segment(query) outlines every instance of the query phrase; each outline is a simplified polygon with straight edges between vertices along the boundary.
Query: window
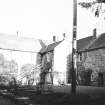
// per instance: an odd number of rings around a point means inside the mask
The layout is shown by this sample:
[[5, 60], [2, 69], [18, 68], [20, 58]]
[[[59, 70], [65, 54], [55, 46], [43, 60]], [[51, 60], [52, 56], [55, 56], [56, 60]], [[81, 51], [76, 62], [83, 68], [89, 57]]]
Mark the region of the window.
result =
[[79, 61], [82, 61], [82, 53], [80, 53], [79, 56]]

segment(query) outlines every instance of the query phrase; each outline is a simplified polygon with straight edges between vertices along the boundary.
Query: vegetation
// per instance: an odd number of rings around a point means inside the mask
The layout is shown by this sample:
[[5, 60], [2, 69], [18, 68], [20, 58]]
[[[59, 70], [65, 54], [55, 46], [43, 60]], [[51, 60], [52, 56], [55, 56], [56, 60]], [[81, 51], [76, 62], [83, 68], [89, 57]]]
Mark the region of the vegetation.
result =
[[1, 95], [0, 97], [0, 105], [15, 105], [15, 103], [13, 103], [10, 99], [2, 97]]
[[14, 77], [17, 75], [18, 70], [18, 66], [17, 62], [16, 62], [13, 60], [8, 61], [8, 60], [5, 59], [3, 54], [0, 54], [0, 74], [5, 76], [9, 78]]
[[32, 85], [34, 81], [35, 71], [35, 66], [31, 64], [26, 64], [22, 66], [21, 69], [21, 76], [22, 78], [20, 79], [26, 78], [26, 79], [25, 83], [30, 86], [31, 85]]
[[105, 0], [93, 0], [90, 2], [81, 2], [77, 3], [82, 6], [81, 7], [88, 9], [90, 9], [91, 8], [95, 10], [94, 14], [95, 14], [96, 17], [99, 17], [100, 13], [105, 13], [105, 10], [103, 10], [102, 5], [103, 4], [105, 4]]

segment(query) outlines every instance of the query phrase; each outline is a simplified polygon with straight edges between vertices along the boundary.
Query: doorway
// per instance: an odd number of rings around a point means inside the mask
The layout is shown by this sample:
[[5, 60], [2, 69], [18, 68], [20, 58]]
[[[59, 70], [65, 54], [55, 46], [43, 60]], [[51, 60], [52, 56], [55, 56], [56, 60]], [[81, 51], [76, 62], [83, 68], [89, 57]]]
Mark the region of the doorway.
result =
[[104, 84], [104, 77], [103, 73], [98, 73], [98, 86], [103, 86]]

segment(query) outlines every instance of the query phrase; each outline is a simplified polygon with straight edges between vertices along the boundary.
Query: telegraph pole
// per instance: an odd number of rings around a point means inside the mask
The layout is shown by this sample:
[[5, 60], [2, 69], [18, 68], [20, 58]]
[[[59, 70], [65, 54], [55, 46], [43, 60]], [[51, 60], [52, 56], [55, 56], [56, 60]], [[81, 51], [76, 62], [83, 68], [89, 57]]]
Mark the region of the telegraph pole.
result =
[[76, 53], [77, 49], [76, 51], [77, 47], [77, 43], [76, 39], [77, 35], [77, 0], [73, 0], [73, 30], [72, 43], [72, 77], [71, 90], [72, 95], [76, 95], [76, 72], [77, 68], [76, 65], [77, 67], [76, 62], [77, 62], [76, 57], [77, 57]]

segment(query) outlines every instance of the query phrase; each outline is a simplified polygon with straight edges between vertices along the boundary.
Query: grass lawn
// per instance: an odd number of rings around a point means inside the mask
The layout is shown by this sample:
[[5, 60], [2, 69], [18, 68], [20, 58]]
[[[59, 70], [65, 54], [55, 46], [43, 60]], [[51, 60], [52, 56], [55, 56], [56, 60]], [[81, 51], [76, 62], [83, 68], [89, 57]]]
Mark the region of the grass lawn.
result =
[[[21, 88], [17, 90], [16, 95], [22, 97], [29, 97], [31, 101], [33, 104], [34, 105], [38, 105], [36, 104], [43, 105], [105, 105], [105, 89], [104, 87], [100, 87], [84, 86], [77, 86], [77, 92], [76, 96], [72, 96], [71, 93], [71, 86], [52, 86], [54, 87], [49, 87], [51, 88], [53, 92], [45, 93], [41, 94], [36, 92], [35, 87], [27, 88]], [[13, 105], [10, 100], [9, 100], [5, 98], [5, 99], [1, 97], [1, 101], [0, 105]], [[8, 103], [3, 103], [3, 102], [7, 102]], [[1, 104], [2, 103], [4, 104]]]
[[38, 93], [36, 94], [35, 90], [25, 90], [25, 91], [23, 90], [17, 93], [21, 96], [24, 96], [22, 95], [30, 97], [33, 103], [36, 104], [51, 105], [105, 105], [105, 88], [101, 87], [84, 86], [78, 86], [77, 89], [77, 95], [75, 96], [71, 96], [71, 86], [54, 86], [50, 88], [53, 90], [53, 93], [45, 94], [38, 94]]

